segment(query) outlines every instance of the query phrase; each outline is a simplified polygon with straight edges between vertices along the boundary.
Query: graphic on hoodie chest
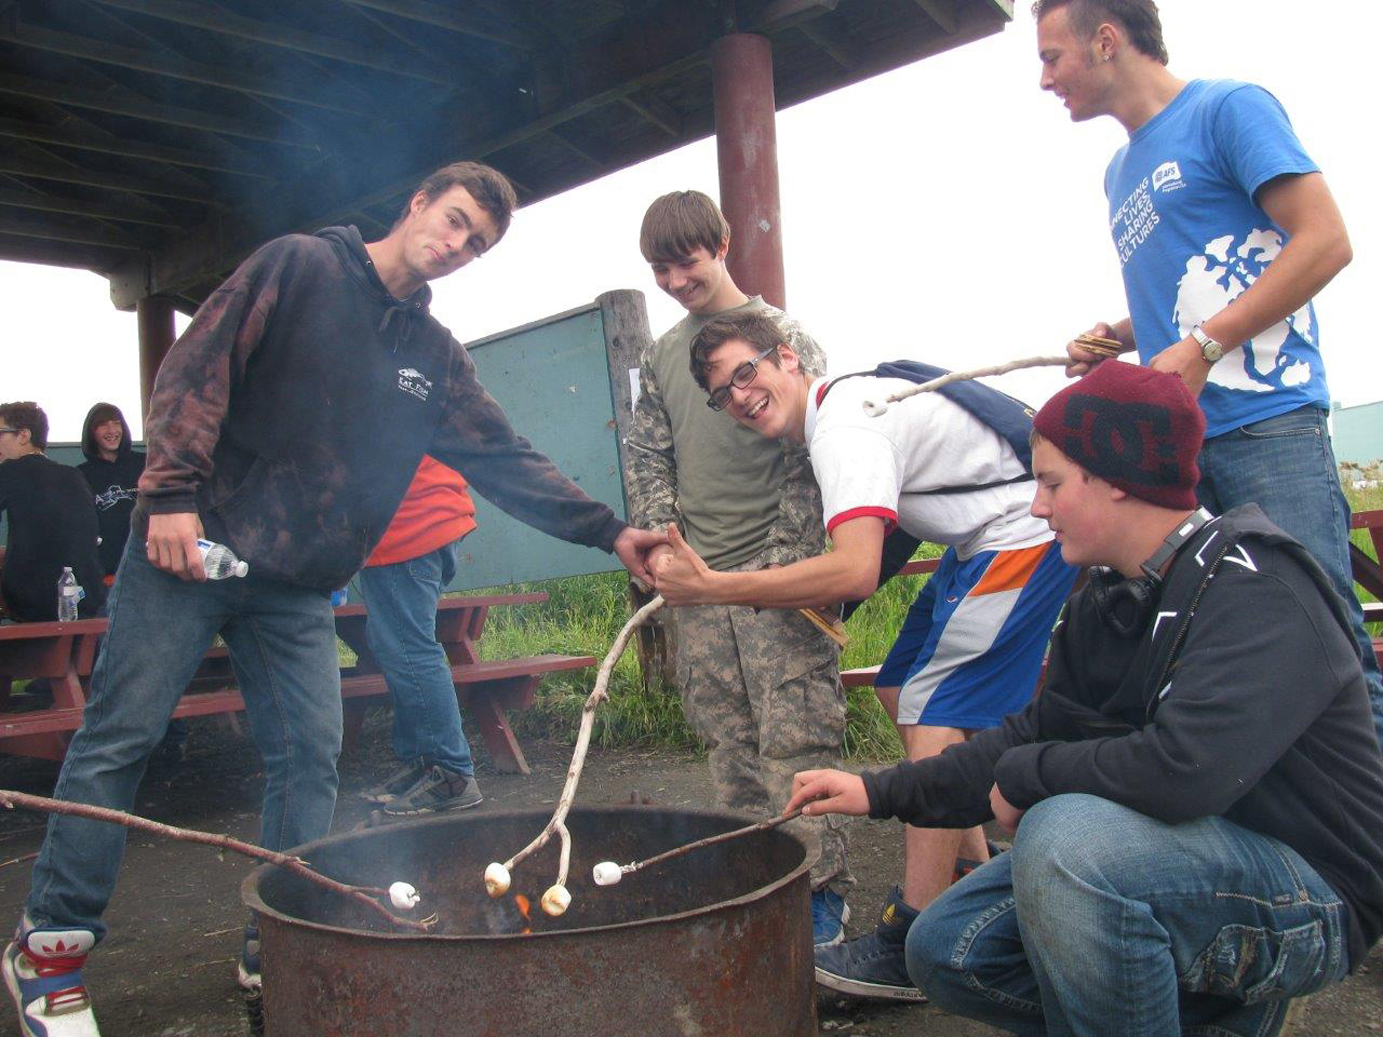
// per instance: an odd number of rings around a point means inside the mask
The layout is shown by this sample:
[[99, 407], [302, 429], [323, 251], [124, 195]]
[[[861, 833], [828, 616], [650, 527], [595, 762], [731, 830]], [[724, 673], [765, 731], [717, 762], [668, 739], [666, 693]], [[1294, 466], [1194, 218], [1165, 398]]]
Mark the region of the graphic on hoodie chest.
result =
[[424, 376], [420, 371], [412, 367], [399, 368], [397, 385], [398, 389], [407, 394], [423, 401], [428, 399], [433, 387], [433, 382]]

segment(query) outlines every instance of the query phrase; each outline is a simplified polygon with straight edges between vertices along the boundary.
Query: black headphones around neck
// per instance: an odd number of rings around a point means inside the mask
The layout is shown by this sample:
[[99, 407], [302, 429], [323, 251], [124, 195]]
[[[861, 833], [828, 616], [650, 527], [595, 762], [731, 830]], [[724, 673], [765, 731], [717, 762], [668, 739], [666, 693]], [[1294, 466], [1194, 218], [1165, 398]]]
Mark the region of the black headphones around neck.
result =
[[1096, 610], [1106, 624], [1121, 636], [1131, 637], [1141, 633], [1151, 617], [1160, 597], [1162, 586], [1162, 570], [1177, 551], [1214, 517], [1203, 507], [1197, 509], [1166, 538], [1156, 552], [1141, 564], [1143, 576], [1128, 579], [1116, 570], [1102, 566], [1092, 567], [1089, 574], [1089, 585]]

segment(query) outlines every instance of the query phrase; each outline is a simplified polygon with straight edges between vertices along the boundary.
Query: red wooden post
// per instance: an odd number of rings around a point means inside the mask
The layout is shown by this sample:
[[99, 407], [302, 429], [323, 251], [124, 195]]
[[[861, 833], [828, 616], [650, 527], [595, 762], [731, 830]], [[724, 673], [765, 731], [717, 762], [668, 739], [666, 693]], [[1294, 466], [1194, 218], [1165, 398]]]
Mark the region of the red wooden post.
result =
[[742, 33], [723, 36], [712, 43], [711, 50], [721, 207], [732, 231], [728, 267], [737, 285], [746, 293], [761, 295], [769, 304], [785, 309], [786, 295], [780, 217], [772, 53], [770, 40], [763, 36]]
[[157, 371], [175, 339], [174, 310], [171, 302], [165, 298], [154, 296], [137, 299], [136, 307], [139, 341], [141, 408], [143, 416], [147, 419], [150, 400]]

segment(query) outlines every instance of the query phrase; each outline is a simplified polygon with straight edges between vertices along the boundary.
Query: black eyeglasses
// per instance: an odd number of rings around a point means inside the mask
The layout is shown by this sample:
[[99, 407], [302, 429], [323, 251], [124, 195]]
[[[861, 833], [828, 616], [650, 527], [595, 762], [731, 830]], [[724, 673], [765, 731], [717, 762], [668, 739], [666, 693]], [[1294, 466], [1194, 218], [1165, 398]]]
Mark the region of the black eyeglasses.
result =
[[0, 428], [0, 434], [17, 434], [22, 430], [11, 428]]
[[765, 359], [779, 348], [775, 345], [765, 350], [736, 368], [732, 374], [728, 385], [721, 386], [709, 393], [707, 405], [711, 410], [722, 411], [730, 400], [732, 387], [747, 388], [756, 378], [757, 366]]

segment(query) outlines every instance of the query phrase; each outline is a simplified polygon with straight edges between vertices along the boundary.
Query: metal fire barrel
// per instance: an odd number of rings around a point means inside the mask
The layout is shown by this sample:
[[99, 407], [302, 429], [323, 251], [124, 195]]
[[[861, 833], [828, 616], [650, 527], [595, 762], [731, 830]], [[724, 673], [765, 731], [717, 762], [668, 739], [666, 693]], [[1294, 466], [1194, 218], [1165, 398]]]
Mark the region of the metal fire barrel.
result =
[[[598, 860], [631, 861], [745, 825], [746, 818], [729, 814], [629, 806], [572, 810], [566, 823], [572, 837], [571, 906], [563, 916], [550, 919], [537, 904], [557, 872], [558, 839], [514, 869], [511, 893], [492, 902], [484, 890], [483, 872], [488, 862], [508, 859], [542, 830], [551, 812], [452, 814], [329, 837], [295, 850], [318, 871], [350, 884], [380, 887], [407, 880], [424, 896], [416, 915], [439, 914], [437, 929], [427, 934], [397, 931], [382, 917], [276, 866], [260, 866], [243, 882], [242, 898], [260, 917], [265, 1037], [458, 1037], [623, 1037], [689, 1036], [810, 1037], [816, 1033], [808, 867], [803, 843], [780, 828], [725, 842], [624, 877], [616, 886], [596, 887], [590, 874]], [[531, 922], [522, 917], [515, 892], [531, 901]]]

